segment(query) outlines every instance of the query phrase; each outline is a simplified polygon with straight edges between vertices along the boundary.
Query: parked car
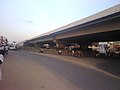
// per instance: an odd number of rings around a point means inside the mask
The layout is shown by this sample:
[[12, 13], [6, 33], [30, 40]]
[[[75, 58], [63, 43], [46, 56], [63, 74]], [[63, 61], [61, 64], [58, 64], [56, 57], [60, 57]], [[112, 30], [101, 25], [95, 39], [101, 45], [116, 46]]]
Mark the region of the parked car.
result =
[[9, 50], [16, 50], [18, 49], [14, 46], [9, 46]]

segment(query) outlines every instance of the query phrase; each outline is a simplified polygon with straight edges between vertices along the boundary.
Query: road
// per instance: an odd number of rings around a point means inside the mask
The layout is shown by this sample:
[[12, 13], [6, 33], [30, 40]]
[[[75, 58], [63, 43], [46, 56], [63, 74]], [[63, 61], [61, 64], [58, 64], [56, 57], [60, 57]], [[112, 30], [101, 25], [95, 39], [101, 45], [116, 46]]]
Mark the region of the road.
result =
[[4, 80], [0, 81], [0, 90], [120, 90], [120, 79], [115, 78], [108, 75], [99, 71], [86, 67], [82, 65], [73, 63], [60, 58], [60, 56], [57, 57], [59, 58], [49, 57], [45, 55], [44, 55], [32, 53], [20, 51], [20, 52], [15, 51], [11, 51], [7, 57], [6, 55], [5, 61], [2, 66], [3, 79]]

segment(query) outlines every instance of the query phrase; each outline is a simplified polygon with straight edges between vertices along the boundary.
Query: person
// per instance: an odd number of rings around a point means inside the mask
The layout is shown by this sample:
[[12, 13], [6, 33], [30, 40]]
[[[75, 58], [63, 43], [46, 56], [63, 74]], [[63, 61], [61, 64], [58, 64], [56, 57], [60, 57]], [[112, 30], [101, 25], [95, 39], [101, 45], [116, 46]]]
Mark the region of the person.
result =
[[58, 54], [61, 55], [62, 51], [60, 50], [59, 49]]
[[0, 55], [0, 80], [2, 80], [2, 76], [1, 65], [3, 63], [4, 57], [1, 53]]
[[74, 56], [75, 52], [76, 51], [72, 50], [72, 56]]
[[41, 48], [39, 52], [42, 53], [43, 53], [43, 49]]
[[0, 45], [0, 55], [1, 53], [4, 57], [5, 53], [5, 49], [3, 45]]
[[8, 45], [5, 46], [5, 52], [7, 56], [8, 54]]

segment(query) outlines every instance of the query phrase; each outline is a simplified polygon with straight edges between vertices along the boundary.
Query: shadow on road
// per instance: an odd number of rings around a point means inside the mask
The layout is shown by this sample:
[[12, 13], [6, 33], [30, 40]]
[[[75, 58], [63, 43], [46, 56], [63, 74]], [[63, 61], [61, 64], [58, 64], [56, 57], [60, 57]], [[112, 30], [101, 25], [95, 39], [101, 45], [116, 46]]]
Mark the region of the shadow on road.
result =
[[106, 62], [101, 62], [96, 65], [98, 68], [110, 73], [120, 77], [120, 61], [118, 60], [110, 60]]

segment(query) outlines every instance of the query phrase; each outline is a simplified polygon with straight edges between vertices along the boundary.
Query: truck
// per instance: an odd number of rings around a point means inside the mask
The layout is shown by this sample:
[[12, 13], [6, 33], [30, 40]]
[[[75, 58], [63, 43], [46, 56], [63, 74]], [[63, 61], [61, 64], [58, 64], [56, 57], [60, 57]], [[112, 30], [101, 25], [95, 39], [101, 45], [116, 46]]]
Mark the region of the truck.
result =
[[108, 42], [100, 42], [98, 43], [98, 47], [97, 51], [98, 51], [100, 55], [105, 55], [106, 57], [107, 53]]
[[120, 57], [120, 41], [112, 41], [108, 42], [99, 42], [99, 46], [98, 47], [100, 48], [97, 49], [100, 55], [105, 55], [105, 56], [119, 59]]
[[120, 59], [120, 41], [114, 41], [112, 42], [108, 42], [108, 55], [114, 58]]
[[92, 44], [94, 45], [87, 47], [90, 48], [93, 50], [91, 51], [96, 53], [92, 53], [96, 56], [102, 56], [114, 58], [120, 59], [120, 41], [109, 41], [107, 42], [99, 42], [94, 44], [96, 45]]

